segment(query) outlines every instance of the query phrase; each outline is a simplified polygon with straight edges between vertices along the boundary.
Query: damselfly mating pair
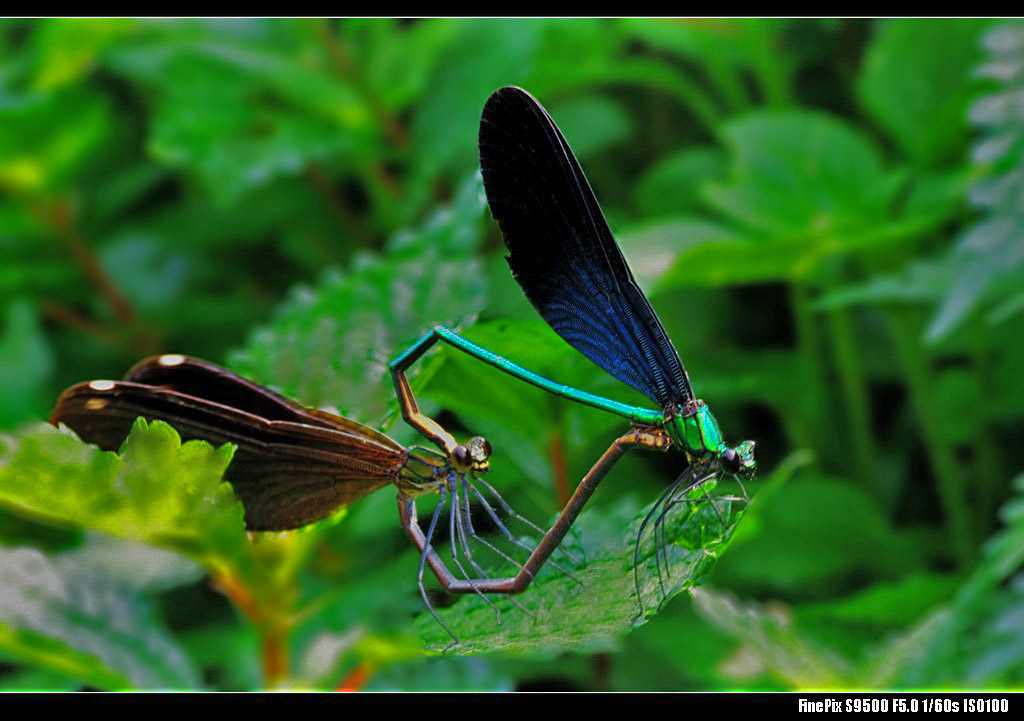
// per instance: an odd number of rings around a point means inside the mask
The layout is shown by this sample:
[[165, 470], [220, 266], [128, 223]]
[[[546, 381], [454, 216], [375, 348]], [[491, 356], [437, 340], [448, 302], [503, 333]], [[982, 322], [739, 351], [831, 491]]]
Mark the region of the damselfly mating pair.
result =
[[[435, 328], [389, 365], [404, 419], [441, 450], [406, 448], [373, 428], [324, 411], [309, 409], [215, 365], [184, 356], [166, 355], [141, 361], [120, 381], [94, 381], [73, 386], [61, 396], [50, 421], [68, 425], [84, 440], [108, 449], [119, 448], [137, 416], [166, 421], [184, 438], [233, 443], [238, 447], [225, 476], [243, 503], [249, 530], [286, 530], [311, 523], [389, 483], [396, 485], [402, 527], [421, 554], [417, 583], [428, 609], [456, 642], [457, 638], [432, 607], [422, 579], [427, 565], [449, 593], [510, 594], [522, 593], [553, 554], [600, 482], [626, 451], [636, 448], [663, 451], [673, 448], [685, 455], [688, 466], [658, 499], [639, 527], [634, 550], [634, 577], [641, 614], [644, 610], [638, 576], [641, 540], [650, 525], [654, 537], [656, 566], [660, 579], [665, 518], [674, 506], [692, 501], [688, 494], [693, 487], [724, 475], [746, 480], [755, 474], [752, 440], [729, 447], [708, 407], [694, 396], [688, 376], [657, 315], [635, 281], [575, 157], [553, 120], [535, 99], [517, 87], [497, 90], [486, 102], [480, 124], [480, 159], [487, 200], [510, 252], [508, 263], [527, 297], [557, 334], [598, 366], [657, 403], [657, 410], [623, 404], [545, 379], [443, 328]], [[462, 445], [437, 422], [421, 413], [404, 372], [437, 342], [443, 342], [517, 378], [563, 398], [624, 417], [631, 427], [614, 441], [585, 476], [546, 533], [520, 515], [480, 476], [489, 469], [490, 445], [478, 436]], [[505, 539], [530, 554], [521, 565], [477, 533], [469, 508], [472, 502], [481, 507]], [[472, 541], [492, 550], [519, 568], [514, 575], [491, 579], [471, 554]], [[448, 534], [455, 575], [432, 546], [441, 509], [450, 506]], [[501, 518], [521, 521], [544, 535], [534, 548], [525, 548]], [[440, 497], [425, 533], [417, 520], [415, 500], [428, 492]], [[473, 578], [459, 559], [460, 554], [477, 575]]]
[[[526, 586], [557, 544], [531, 549], [507, 527], [513, 519], [542, 535], [543, 530], [516, 512], [481, 475], [489, 471], [490, 444], [479, 435], [461, 445], [439, 425], [419, 412], [403, 368], [395, 367], [393, 374], [404, 417], [444, 451], [404, 446], [371, 427], [322, 410], [308, 408], [212, 363], [180, 355], [160, 355], [138, 362], [121, 381], [95, 381], [74, 385], [60, 396], [50, 422], [69, 426], [83, 440], [114, 451], [122, 445], [137, 417], [165, 421], [177, 430], [183, 441], [198, 439], [216, 444], [231, 443], [237, 447], [224, 476], [242, 503], [248, 531], [287, 531], [318, 521], [390, 483], [397, 488], [401, 525], [421, 554], [417, 585], [427, 607], [449, 634], [456, 636], [433, 610], [422, 578], [428, 564], [444, 587], [457, 594], [514, 593]], [[470, 503], [484, 510], [488, 519], [510, 545], [533, 555], [524, 566], [475, 530]], [[518, 578], [491, 579], [474, 558], [471, 540], [520, 568]], [[451, 571], [432, 545], [441, 511], [449, 507], [451, 559], [459, 576]], [[418, 525], [416, 499], [437, 492], [439, 499], [426, 532]], [[463, 560], [478, 574], [475, 579], [467, 572]]]

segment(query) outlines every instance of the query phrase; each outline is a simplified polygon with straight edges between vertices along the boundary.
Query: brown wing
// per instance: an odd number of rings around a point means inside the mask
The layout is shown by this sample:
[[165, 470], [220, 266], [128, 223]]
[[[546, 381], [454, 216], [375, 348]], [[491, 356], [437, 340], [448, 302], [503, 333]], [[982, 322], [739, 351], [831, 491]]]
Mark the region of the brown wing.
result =
[[160, 387], [234, 408], [242, 409], [267, 420], [284, 420], [342, 430], [374, 440], [381, 445], [397, 445], [388, 436], [372, 428], [346, 418], [321, 410], [307, 408], [292, 400], [213, 363], [189, 356], [165, 354], [144, 359], [132, 367], [125, 376], [125, 381]]
[[[111, 451], [120, 447], [137, 417], [164, 421], [177, 429], [183, 440], [201, 439], [215, 444], [234, 443], [238, 449], [225, 475], [245, 507], [246, 526], [251, 530], [289, 530], [323, 518], [340, 508], [395, 480], [406, 458], [406, 450], [383, 434], [360, 424], [320, 411], [303, 416], [304, 408], [288, 405], [295, 420], [271, 420], [238, 408], [173, 390], [173, 382], [161, 387], [132, 382], [99, 381], [75, 385], [62, 394], [50, 422], [66, 424], [84, 440]], [[199, 391], [195, 380], [180, 385]]]
[[288, 420], [319, 425], [316, 421], [310, 419], [308, 410], [296, 402], [213, 363], [189, 356], [166, 354], [147, 358], [137, 363], [126, 373], [124, 380], [139, 384], [162, 387], [188, 395], [246, 411], [267, 420]]

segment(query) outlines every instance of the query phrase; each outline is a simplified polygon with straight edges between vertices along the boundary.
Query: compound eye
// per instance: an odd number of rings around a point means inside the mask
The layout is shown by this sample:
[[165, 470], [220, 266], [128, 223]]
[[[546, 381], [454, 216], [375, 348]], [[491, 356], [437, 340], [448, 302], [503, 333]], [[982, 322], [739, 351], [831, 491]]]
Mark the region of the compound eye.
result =
[[455, 446], [453, 453], [453, 457], [456, 463], [461, 466], [465, 466], [469, 464], [470, 456], [468, 449], [462, 445]]
[[740, 459], [738, 453], [733, 448], [727, 448], [722, 454], [720, 460], [721, 465], [724, 470], [729, 473], [738, 473], [740, 469]]
[[488, 440], [480, 436], [474, 436], [466, 446], [472, 445], [477, 452], [478, 459], [483, 460], [488, 459], [492, 452], [492, 447]]

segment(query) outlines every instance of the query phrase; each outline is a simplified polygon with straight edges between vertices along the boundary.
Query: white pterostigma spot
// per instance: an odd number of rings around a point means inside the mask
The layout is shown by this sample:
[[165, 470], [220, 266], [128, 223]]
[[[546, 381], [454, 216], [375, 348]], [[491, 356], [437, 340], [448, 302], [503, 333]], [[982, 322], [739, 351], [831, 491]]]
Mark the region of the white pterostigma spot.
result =
[[116, 382], [108, 380], [97, 380], [89, 383], [90, 388], [97, 391], [108, 391], [114, 388]]
[[185, 357], [179, 354], [168, 354], [160, 357], [158, 361], [159, 365], [166, 367], [172, 367], [184, 363]]

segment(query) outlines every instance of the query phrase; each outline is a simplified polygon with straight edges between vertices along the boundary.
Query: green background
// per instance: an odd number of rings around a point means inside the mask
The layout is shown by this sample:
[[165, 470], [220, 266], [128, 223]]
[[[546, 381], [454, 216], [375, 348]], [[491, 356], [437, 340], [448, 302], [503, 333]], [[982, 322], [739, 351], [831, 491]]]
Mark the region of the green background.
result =
[[[1024, 687], [1024, 290], [1024, 26], [1015, 21], [782, 19], [86, 20], [0, 22], [0, 684], [1, 689], [713, 690]], [[572, 350], [544, 325], [512, 279], [481, 195], [475, 143], [480, 110], [491, 91], [521, 85], [545, 104], [578, 156], [630, 264], [728, 437], [756, 439], [760, 469], [748, 508], [724, 518], [697, 503], [670, 551], [679, 583], [661, 610], [636, 621], [630, 563], [637, 516], [682, 469], [678, 456], [634, 454], [616, 468], [585, 510], [568, 545], [582, 554], [583, 588], [548, 572], [520, 598], [526, 611], [501, 601], [502, 626], [478, 599], [432, 597], [464, 643], [441, 655], [447, 637], [425, 612], [415, 583], [418, 557], [399, 529], [392, 491], [386, 488], [304, 532], [247, 538], [230, 488], [219, 481], [231, 450], [181, 442], [165, 425], [137, 426], [121, 457], [98, 451], [44, 424], [61, 389], [79, 381], [118, 377], [144, 355], [176, 351], [218, 362], [313, 406], [333, 408], [410, 444], [415, 436], [397, 418], [385, 364], [439, 322], [542, 375], [626, 402], [650, 405]], [[524, 516], [544, 522], [624, 426], [617, 418], [557, 401], [453, 352], [440, 352], [419, 363], [413, 378], [424, 408], [459, 436], [485, 434], [495, 448], [490, 479]]]

